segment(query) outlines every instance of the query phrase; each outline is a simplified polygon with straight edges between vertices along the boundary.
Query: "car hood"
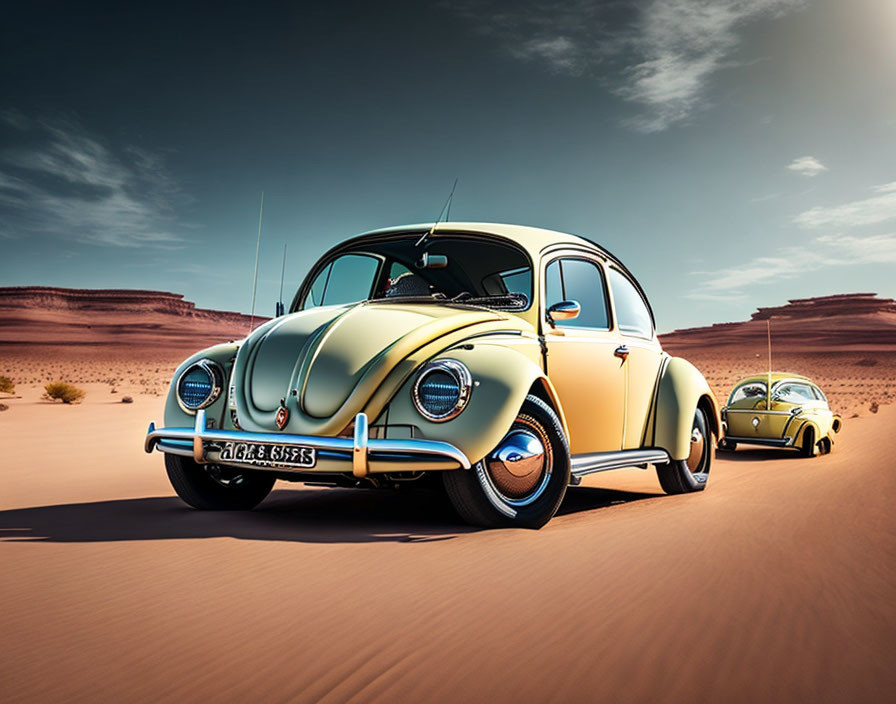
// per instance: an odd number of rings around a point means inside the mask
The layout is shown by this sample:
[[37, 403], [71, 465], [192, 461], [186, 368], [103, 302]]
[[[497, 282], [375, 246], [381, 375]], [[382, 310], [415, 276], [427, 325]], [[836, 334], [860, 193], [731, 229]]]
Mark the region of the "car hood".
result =
[[[230, 389], [241, 426], [248, 430], [269, 430], [276, 427], [274, 418], [282, 402], [290, 412], [286, 430], [293, 433], [335, 435], [345, 428], [390, 376], [395, 389], [417, 365], [407, 363], [409, 356], [435, 343], [432, 353], [469, 335], [499, 329], [532, 329], [527, 323], [516, 317], [491, 310], [443, 304], [365, 303], [350, 306], [324, 307], [296, 313], [271, 321], [257, 329], [246, 339], [237, 356]], [[404, 374], [392, 374], [404, 362]], [[381, 409], [367, 409], [370, 414]]]

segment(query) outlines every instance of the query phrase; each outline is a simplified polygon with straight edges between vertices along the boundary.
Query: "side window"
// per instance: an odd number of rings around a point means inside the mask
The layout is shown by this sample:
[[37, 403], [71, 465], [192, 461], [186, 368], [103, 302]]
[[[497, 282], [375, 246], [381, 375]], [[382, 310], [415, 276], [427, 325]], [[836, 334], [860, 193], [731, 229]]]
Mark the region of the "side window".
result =
[[554, 304], [565, 300], [563, 292], [559, 260], [553, 260], [547, 267], [545, 273], [545, 310]]
[[620, 331], [624, 334], [648, 338], [653, 337], [653, 324], [649, 310], [641, 294], [630, 280], [620, 272], [611, 268], [609, 277], [614, 298], [616, 317]]
[[369, 297], [379, 266], [379, 259], [366, 255], [349, 254], [338, 258], [321, 270], [312, 285], [304, 303], [304, 309], [325, 305], [337, 305], [365, 300]]
[[801, 404], [806, 402], [815, 400], [815, 396], [810, 386], [796, 383], [789, 383], [782, 385], [774, 391], [773, 398], [776, 400], [788, 403]]
[[575, 300], [581, 305], [581, 311], [578, 317], [570, 320], [557, 321], [558, 326], [609, 329], [609, 318], [602, 270], [593, 262], [582, 259], [567, 258], [551, 262], [546, 269], [546, 280], [545, 284], [546, 308], [562, 300]]

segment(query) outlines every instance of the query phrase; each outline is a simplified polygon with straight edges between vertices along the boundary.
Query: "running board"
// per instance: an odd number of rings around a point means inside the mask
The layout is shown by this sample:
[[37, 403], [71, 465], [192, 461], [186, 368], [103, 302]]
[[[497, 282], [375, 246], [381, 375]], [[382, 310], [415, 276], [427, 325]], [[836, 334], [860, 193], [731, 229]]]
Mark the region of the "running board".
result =
[[669, 454], [663, 449], [640, 449], [572, 455], [571, 460], [571, 474], [575, 477], [580, 477], [597, 472], [652, 463], [667, 463], [671, 461]]

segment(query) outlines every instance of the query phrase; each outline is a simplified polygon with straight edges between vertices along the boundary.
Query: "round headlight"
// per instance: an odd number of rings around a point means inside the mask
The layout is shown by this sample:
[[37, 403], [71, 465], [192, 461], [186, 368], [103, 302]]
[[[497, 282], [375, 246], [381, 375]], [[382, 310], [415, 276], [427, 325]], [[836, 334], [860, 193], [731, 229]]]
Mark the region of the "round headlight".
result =
[[219, 397], [222, 387], [223, 372], [217, 364], [211, 360], [203, 359], [187, 367], [178, 379], [176, 390], [178, 402], [185, 411], [191, 412], [208, 407]]
[[457, 416], [465, 407], [469, 399], [472, 386], [472, 378], [468, 368], [460, 362], [448, 359], [431, 362], [425, 365], [418, 375], [412, 391], [413, 400], [416, 408], [420, 414], [429, 420], [437, 422], [447, 421]]

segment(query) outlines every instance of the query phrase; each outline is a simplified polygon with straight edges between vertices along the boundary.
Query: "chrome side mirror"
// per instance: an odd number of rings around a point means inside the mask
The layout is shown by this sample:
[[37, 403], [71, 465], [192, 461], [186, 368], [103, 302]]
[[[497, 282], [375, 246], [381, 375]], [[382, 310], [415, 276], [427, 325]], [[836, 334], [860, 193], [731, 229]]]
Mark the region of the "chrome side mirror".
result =
[[567, 300], [558, 302], [550, 306], [547, 311], [547, 317], [549, 322], [553, 325], [560, 320], [568, 320], [575, 319], [581, 313], [581, 305], [576, 300]]

